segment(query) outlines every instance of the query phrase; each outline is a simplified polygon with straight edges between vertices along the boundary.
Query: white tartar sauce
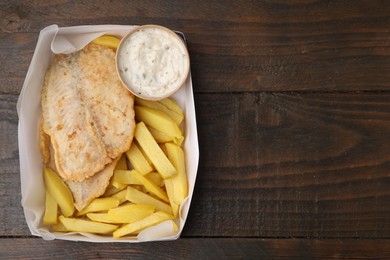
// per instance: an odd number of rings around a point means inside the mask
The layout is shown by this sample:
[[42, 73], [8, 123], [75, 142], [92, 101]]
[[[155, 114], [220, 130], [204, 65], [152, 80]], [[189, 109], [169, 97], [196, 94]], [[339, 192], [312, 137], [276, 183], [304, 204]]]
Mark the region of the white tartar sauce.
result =
[[189, 67], [189, 60], [188, 53], [185, 46], [178, 37], [176, 37], [166, 30], [156, 27], [146, 27], [129, 35], [121, 44], [120, 50], [118, 53], [118, 68], [122, 79], [127, 86], [131, 88], [136, 95], [154, 98], [165, 97], [167, 93], [174, 91], [179, 88], [188, 73]]

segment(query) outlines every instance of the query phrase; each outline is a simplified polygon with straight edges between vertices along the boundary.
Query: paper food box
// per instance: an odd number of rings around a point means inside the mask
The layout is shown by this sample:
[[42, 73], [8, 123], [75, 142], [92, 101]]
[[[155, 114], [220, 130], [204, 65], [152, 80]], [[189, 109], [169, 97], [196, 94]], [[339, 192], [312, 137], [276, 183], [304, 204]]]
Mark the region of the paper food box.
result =
[[188, 181], [188, 196], [181, 205], [179, 212], [179, 217], [174, 220], [178, 227], [176, 231], [171, 222], [167, 221], [145, 229], [135, 236], [115, 239], [110, 235], [100, 235], [88, 233], [68, 232], [53, 232], [48, 226], [43, 224], [43, 217], [45, 209], [45, 184], [43, 176], [43, 166], [39, 146], [38, 134], [41, 115], [41, 90], [46, 72], [52, 61], [55, 54], [63, 53], [65, 54], [75, 52], [81, 49], [97, 37], [108, 34], [122, 37], [135, 27], [134, 26], [112, 25], [81, 26], [60, 28], [56, 24], [43, 29], [40, 33], [36, 48], [17, 104], [17, 110], [19, 118], [18, 132], [20, 161], [22, 203], [27, 224], [32, 235], [39, 236], [46, 240], [60, 239], [65, 240], [95, 242], [136, 242], [166, 240], [173, 240], [178, 239], [186, 221], [193, 193], [199, 158], [199, 153], [196, 122], [191, 76], [189, 76], [184, 86], [171, 97], [177, 102], [184, 112], [185, 117], [184, 124], [185, 141], [182, 147], [185, 153], [186, 169]]

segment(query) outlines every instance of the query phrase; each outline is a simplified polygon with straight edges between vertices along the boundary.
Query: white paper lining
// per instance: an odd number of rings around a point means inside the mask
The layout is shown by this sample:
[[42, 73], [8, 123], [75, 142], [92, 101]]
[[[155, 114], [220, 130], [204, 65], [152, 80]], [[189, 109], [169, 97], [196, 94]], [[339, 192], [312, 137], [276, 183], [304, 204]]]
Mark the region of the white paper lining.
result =
[[186, 165], [189, 187], [189, 195], [180, 207], [179, 217], [176, 221], [179, 227], [179, 231], [175, 232], [171, 223], [167, 221], [144, 230], [135, 238], [127, 238], [115, 239], [111, 237], [76, 232], [63, 233], [57, 232], [51, 233], [42, 222], [42, 218], [44, 211], [45, 191], [42, 173], [42, 166], [38, 140], [39, 121], [41, 114], [40, 97], [44, 76], [54, 55], [58, 53], [71, 53], [81, 49], [95, 38], [104, 34], [123, 36], [135, 26], [113, 25], [82, 26], [61, 28], [56, 25], [52, 25], [43, 29], [40, 33], [35, 51], [22, 89], [17, 104], [17, 110], [19, 118], [18, 133], [19, 145], [22, 203], [27, 224], [32, 235], [39, 236], [46, 240], [61, 239], [75, 241], [98, 242], [141, 242], [161, 240], [173, 240], [179, 237], [183, 229], [188, 213], [193, 193], [199, 160], [199, 153], [195, 111], [192, 86], [191, 74], [183, 87], [172, 96], [184, 110], [185, 116], [185, 140], [184, 147], [186, 158]]

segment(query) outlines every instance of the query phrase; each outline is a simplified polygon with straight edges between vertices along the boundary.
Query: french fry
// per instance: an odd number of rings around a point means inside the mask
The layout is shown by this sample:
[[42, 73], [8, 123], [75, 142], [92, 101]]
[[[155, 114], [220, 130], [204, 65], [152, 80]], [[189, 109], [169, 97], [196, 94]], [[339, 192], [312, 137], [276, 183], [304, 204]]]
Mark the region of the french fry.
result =
[[49, 168], [44, 168], [43, 173], [44, 171], [44, 177], [47, 191], [48, 191], [58, 204], [61, 209], [63, 215], [68, 217], [72, 215], [74, 211], [74, 207], [73, 196], [69, 188], [55, 172]]
[[119, 201], [117, 198], [107, 197], [105, 198], [99, 198], [95, 199], [87, 206], [76, 214], [76, 216], [79, 216], [84, 215], [87, 213], [94, 212], [98, 212], [108, 210], [112, 208], [116, 207], [119, 205]]
[[146, 107], [140, 106], [134, 106], [137, 121], [141, 121], [150, 126], [172, 137], [174, 143], [180, 146], [184, 138], [181, 131], [174, 121], [165, 113], [158, 110]]
[[179, 210], [180, 205], [175, 202], [174, 197], [175, 197], [174, 184], [172, 180], [173, 179], [166, 179], [168, 180], [164, 180], [167, 193], [169, 199], [171, 200], [169, 202], [172, 210], [173, 216], [176, 218], [178, 216]]
[[120, 222], [116, 222], [115, 220], [110, 219], [107, 217], [108, 213], [87, 213], [86, 216], [91, 220], [97, 222], [113, 224], [121, 224]]
[[119, 46], [120, 41], [117, 37], [108, 35], [103, 35], [93, 40], [93, 43], [109, 47], [115, 49]]
[[169, 109], [176, 112], [176, 113], [181, 114], [184, 118], [184, 114], [182, 110], [175, 100], [174, 100], [170, 98], [167, 98], [157, 101], [162, 104], [168, 108]]
[[135, 142], [132, 142], [130, 149], [126, 152], [126, 155], [134, 169], [136, 170], [143, 175], [144, 175], [152, 171], [153, 169]]
[[186, 171], [185, 164], [185, 158], [183, 150], [178, 146], [172, 143], [166, 143], [165, 146], [167, 151], [168, 157], [177, 170], [177, 175], [169, 179], [164, 180], [167, 192], [172, 209], [174, 217], [178, 217], [179, 208], [183, 200], [187, 197], [188, 193], [188, 187]]
[[151, 172], [144, 176], [146, 177], [146, 178], [155, 184], [160, 187], [164, 186], [164, 181], [161, 176], [161, 175], [156, 172]]
[[102, 223], [92, 221], [88, 220], [73, 218], [67, 218], [63, 216], [59, 216], [59, 221], [65, 226], [66, 230], [76, 232], [84, 232], [100, 234], [107, 234], [112, 232], [118, 228], [118, 226], [117, 225]]
[[147, 100], [142, 99], [137, 97], [136, 99], [135, 97], [135, 104], [139, 106], [149, 107], [150, 108], [158, 110], [167, 114], [179, 127], [182, 122], [184, 118], [183, 114], [177, 113], [177, 112], [166, 107], [166, 106], [159, 102]]
[[188, 193], [188, 185], [186, 172], [185, 161], [185, 156], [183, 150], [178, 146], [174, 144], [170, 143], [166, 143], [165, 146], [167, 150], [169, 160], [172, 162], [177, 171], [177, 175], [171, 178], [173, 184], [174, 196], [174, 200], [176, 204], [180, 205], [185, 198], [187, 197]]
[[149, 131], [152, 135], [156, 142], [161, 143], [171, 142], [173, 141], [172, 137], [158, 130], [157, 130], [150, 126], [147, 126], [147, 127]]
[[162, 211], [158, 211], [141, 220], [128, 224], [124, 225], [113, 232], [113, 236], [114, 238], [118, 238], [129, 234], [135, 234], [139, 232], [141, 230], [151, 226], [155, 225], [164, 221], [167, 220], [173, 219], [173, 216], [166, 213]]
[[149, 164], [152, 168], [152, 172], [153, 170], [154, 172], [155, 168], [152, 162], [148, 156], [147, 156], [145, 152], [142, 148], [135, 139], [135, 143], [136, 142], [139, 149], [143, 155], [146, 160], [147, 160]]
[[57, 224], [58, 209], [58, 205], [56, 201], [50, 194], [47, 190], [46, 192], [45, 211], [45, 213], [43, 219], [43, 223], [47, 225], [50, 225]]
[[135, 170], [124, 171], [122, 170], [116, 170], [118, 171], [114, 171], [113, 179], [113, 183], [117, 183], [127, 185], [142, 185], [134, 176], [131, 172]]
[[136, 125], [135, 134], [134, 136], [143, 150], [152, 162], [156, 169], [159, 173], [164, 179], [170, 178], [176, 174], [176, 170], [165, 154], [163, 152], [156, 141], [155, 141], [143, 122], [141, 122]]
[[105, 192], [102, 197], [109, 197], [123, 190], [127, 187], [126, 184], [125, 186], [124, 184], [122, 189], [122, 184], [119, 190], [118, 188], [117, 188], [110, 183], [107, 187]]
[[112, 195], [111, 198], [115, 198], [119, 200], [119, 204], [121, 204], [127, 200], [126, 198], [127, 190], [125, 189], [121, 191], [119, 191], [119, 192]]
[[140, 220], [148, 216], [154, 212], [155, 210], [155, 206], [151, 205], [141, 204], [125, 204], [127, 205], [120, 206], [116, 208], [110, 209], [107, 214], [107, 218], [119, 223], [132, 223]]
[[169, 200], [165, 191], [163, 190], [158, 186], [146, 178], [136, 171], [132, 169], [131, 173], [136, 179], [138, 181], [145, 187], [147, 191], [155, 195], [159, 198], [166, 202], [169, 202]]
[[115, 180], [112, 178], [110, 184], [111, 185], [116, 188], [116, 189], [121, 190], [125, 189], [127, 185], [119, 182]]
[[172, 214], [172, 210], [171, 207], [167, 204], [153, 197], [138, 190], [133, 187], [129, 186], [130, 187], [127, 187], [126, 199], [131, 202], [139, 204], [147, 204], [155, 206], [156, 210], [161, 211], [163, 211], [169, 214]]

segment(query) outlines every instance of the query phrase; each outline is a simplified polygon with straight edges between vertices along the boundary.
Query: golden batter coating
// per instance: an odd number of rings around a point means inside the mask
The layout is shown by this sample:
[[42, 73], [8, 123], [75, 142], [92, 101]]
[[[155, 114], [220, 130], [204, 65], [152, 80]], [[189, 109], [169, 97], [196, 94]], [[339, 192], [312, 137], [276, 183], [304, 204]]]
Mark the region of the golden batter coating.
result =
[[102, 170], [108, 164], [129, 148], [133, 138], [135, 125], [133, 108], [134, 98], [122, 85], [115, 71], [115, 54], [113, 50], [105, 46], [90, 44], [79, 52], [67, 55], [58, 55], [46, 74], [45, 83], [42, 90], [42, 97], [43, 131], [49, 135], [54, 151], [54, 161], [59, 174], [65, 181], [80, 182]]
[[77, 210], [80, 211], [90, 203], [94, 199], [102, 195], [105, 191], [113, 174], [116, 165], [119, 157], [109, 164], [101, 171], [97, 173], [92, 177], [88, 178], [81, 182], [68, 181], [66, 182], [68, 186], [72, 192], [74, 200], [74, 204]]

